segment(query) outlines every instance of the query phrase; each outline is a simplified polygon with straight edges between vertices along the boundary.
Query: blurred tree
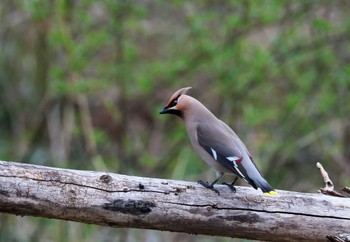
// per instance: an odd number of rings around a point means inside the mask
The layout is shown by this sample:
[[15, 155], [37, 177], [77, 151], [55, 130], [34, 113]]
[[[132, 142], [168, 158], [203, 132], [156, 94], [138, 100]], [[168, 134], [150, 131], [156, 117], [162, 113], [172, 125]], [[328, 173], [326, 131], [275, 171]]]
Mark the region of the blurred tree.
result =
[[[19, 160], [33, 163], [84, 169], [107, 170], [129, 174], [191, 180], [214, 176], [192, 151], [181, 122], [159, 117], [158, 112], [176, 88], [193, 85], [192, 94], [208, 106], [214, 113], [232, 126], [247, 144], [271, 184], [278, 188], [302, 191], [314, 191], [323, 184], [314, 166], [318, 160], [323, 163], [338, 187], [350, 183], [350, 123], [349, 118], [350, 100], [350, 50], [348, 40], [350, 36], [349, 2], [325, 0], [289, 1], [270, 0], [264, 1], [186, 1], [182, 0], [170, 1], [124, 1], [54, 0], [12, 1], [6, 0], [0, 4], [0, 149], [0, 158], [4, 160]], [[106, 240], [159, 239], [171, 237], [159, 233], [134, 231], [101, 229], [84, 225], [65, 226], [61, 224], [61, 231], [55, 220], [46, 225], [45, 220], [0, 215], [0, 240], [25, 241], [30, 240], [37, 241], [79, 238], [84, 241]], [[195, 238], [174, 234], [172, 240], [194, 240]], [[27, 228], [14, 233], [22, 225]]]

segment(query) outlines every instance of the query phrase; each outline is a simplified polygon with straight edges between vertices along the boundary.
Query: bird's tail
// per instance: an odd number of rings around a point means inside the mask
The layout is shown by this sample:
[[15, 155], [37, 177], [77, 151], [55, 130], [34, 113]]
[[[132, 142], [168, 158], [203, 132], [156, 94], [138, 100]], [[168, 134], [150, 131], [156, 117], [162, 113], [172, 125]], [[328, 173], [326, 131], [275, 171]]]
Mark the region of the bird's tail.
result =
[[256, 186], [260, 188], [264, 194], [264, 195], [269, 196], [275, 195], [278, 194], [272, 187], [265, 179], [260, 179], [258, 180], [254, 180], [254, 182], [256, 185]]

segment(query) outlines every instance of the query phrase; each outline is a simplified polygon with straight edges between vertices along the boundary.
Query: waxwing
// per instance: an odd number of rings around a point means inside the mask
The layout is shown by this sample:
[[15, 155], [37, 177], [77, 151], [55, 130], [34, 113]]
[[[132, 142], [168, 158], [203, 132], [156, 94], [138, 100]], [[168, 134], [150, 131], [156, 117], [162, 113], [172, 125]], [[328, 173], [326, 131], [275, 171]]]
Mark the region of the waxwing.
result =
[[277, 194], [274, 190], [263, 177], [255, 164], [249, 151], [240, 139], [231, 128], [222, 121], [217, 118], [200, 102], [194, 98], [186, 94], [191, 87], [186, 87], [176, 91], [171, 97], [169, 101], [160, 114], [173, 114], [178, 116], [183, 119], [192, 144], [195, 150], [199, 155], [211, 168], [215, 169], [217, 177], [212, 183], [204, 182], [200, 180], [198, 182], [205, 187], [210, 189], [219, 194], [219, 192], [214, 188], [214, 184], [220, 180], [225, 173], [237, 175], [232, 183], [223, 183], [230, 187], [233, 192], [237, 191], [233, 186], [238, 177], [239, 177], [256, 189], [260, 188], [265, 195], [272, 195]]

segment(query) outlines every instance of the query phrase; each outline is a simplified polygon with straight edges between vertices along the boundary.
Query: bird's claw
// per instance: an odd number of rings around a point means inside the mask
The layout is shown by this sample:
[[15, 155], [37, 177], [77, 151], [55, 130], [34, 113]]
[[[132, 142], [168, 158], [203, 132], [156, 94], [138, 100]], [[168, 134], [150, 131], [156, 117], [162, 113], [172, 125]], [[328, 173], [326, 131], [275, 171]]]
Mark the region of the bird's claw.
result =
[[232, 183], [223, 182], [222, 184], [226, 185], [230, 188], [233, 193], [236, 193], [236, 189]]
[[206, 188], [207, 188], [215, 192], [219, 195], [220, 195], [220, 192], [216, 189], [214, 188], [213, 184], [209, 184], [208, 182], [205, 182], [201, 180], [198, 180], [198, 183], [205, 187]]

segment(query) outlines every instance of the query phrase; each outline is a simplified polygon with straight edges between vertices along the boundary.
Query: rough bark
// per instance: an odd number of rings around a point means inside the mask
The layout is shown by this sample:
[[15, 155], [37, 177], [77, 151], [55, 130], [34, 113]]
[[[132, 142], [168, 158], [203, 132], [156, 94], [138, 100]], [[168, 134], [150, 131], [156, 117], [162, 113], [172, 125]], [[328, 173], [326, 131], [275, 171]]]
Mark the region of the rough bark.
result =
[[286, 191], [278, 191], [279, 195], [268, 197], [250, 187], [237, 187], [237, 193], [233, 194], [227, 186], [217, 185], [221, 196], [193, 182], [189, 182], [131, 176], [102, 172], [71, 170], [17, 163], [0, 161], [0, 212], [9, 213], [23, 216], [27, 215], [68, 220], [113, 227], [119, 227], [140, 228], [222, 236], [274, 241], [327, 241], [327, 238], [350, 234], [350, 199], [334, 197], [318, 194], [301, 193]]

